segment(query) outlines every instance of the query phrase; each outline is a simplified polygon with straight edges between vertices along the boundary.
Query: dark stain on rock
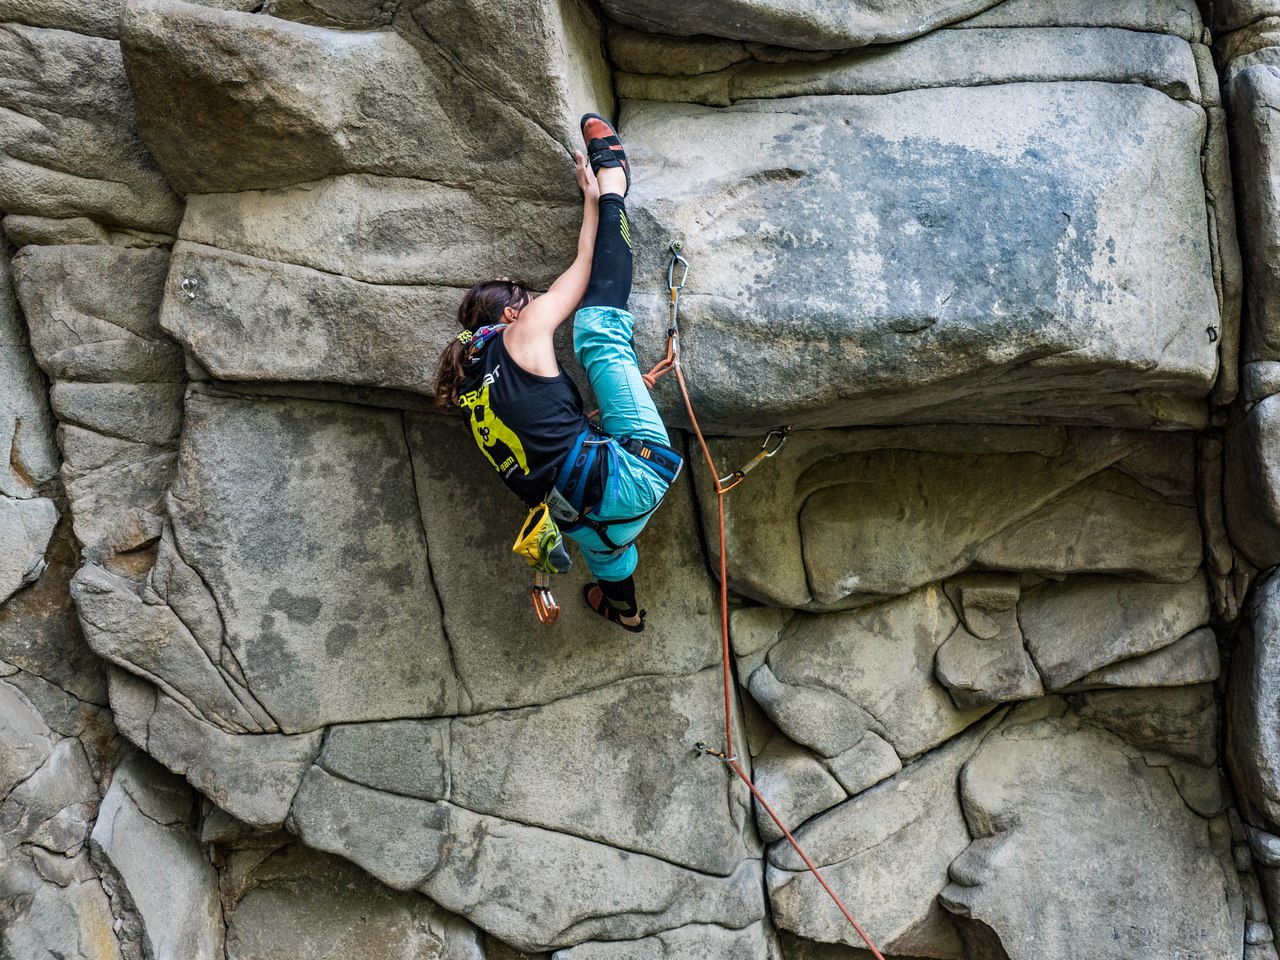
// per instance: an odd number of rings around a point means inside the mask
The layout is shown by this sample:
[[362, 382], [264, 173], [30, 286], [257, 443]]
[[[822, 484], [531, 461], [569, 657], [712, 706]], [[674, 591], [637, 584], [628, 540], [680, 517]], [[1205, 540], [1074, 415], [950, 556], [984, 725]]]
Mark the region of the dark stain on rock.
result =
[[344, 622], [336, 625], [329, 630], [325, 637], [325, 651], [327, 655], [336, 657], [345, 653], [358, 638], [358, 633], [354, 625]]
[[602, 742], [616, 744], [616, 754], [626, 759], [621, 773], [633, 802], [628, 812], [635, 835], [644, 836], [656, 830], [673, 801], [675, 784], [681, 781], [682, 773], [670, 752], [655, 744], [683, 743], [689, 740], [689, 719], [672, 701], [672, 689], [641, 683], [628, 684], [618, 698], [601, 711], [600, 724]]
[[282, 613], [295, 623], [309, 625], [315, 622], [319, 615], [321, 607], [320, 599], [295, 594], [282, 586], [272, 591], [269, 597], [269, 604], [273, 609]]

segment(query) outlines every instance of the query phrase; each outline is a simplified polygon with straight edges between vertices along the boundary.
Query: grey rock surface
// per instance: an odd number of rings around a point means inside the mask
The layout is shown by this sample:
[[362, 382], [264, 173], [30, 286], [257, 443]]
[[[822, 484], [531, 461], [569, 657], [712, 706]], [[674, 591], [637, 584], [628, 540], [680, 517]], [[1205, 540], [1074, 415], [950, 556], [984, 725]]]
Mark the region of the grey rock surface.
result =
[[757, 923], [741, 929], [727, 929], [715, 925], [695, 923], [642, 940], [615, 942], [591, 942], [555, 952], [551, 960], [647, 960], [660, 957], [664, 960], [716, 960], [723, 957], [758, 957], [764, 960], [774, 960], [781, 956], [769, 931], [763, 924]]
[[1246, 291], [1246, 322], [1243, 332], [1243, 358], [1248, 361], [1271, 360], [1280, 357], [1280, 321], [1277, 317], [1276, 299], [1280, 284], [1274, 257], [1280, 240], [1277, 224], [1277, 188], [1280, 184], [1280, 166], [1269, 122], [1270, 113], [1280, 98], [1280, 66], [1265, 59], [1265, 53], [1254, 63], [1234, 62], [1223, 89], [1235, 121], [1232, 126], [1232, 160], [1239, 197], [1241, 245], [1249, 281]]
[[223, 955], [223, 927], [216, 872], [199, 845], [191, 820], [194, 796], [185, 783], [179, 782], [147, 757], [134, 754], [115, 771], [111, 788], [103, 799], [92, 837], [96, 858], [116, 884], [116, 894], [139, 913], [145, 925], [145, 945], [148, 955], [209, 960], [219, 960]]
[[[951, 880], [940, 901], [961, 919], [970, 944], [988, 942], [1011, 958], [1091, 956], [1120, 958], [1169, 956], [1172, 951], [1205, 958], [1232, 955], [1241, 947], [1242, 907], [1223, 817], [1208, 822], [1185, 807], [1165, 771], [1146, 765], [1141, 754], [1112, 735], [1082, 725], [1070, 716], [1019, 716], [987, 738], [964, 767], [960, 782], [964, 816], [974, 840], [950, 866]], [[1070, 894], [1084, 883], [1091, 892], [1082, 900]], [[1103, 904], [1124, 904], [1121, 912], [1099, 906]]]
[[[457, 183], [479, 176], [507, 184], [514, 194], [571, 202], [572, 194], [525, 170], [562, 162], [566, 147], [544, 128], [552, 117], [527, 118], [510, 98], [471, 77], [459, 84], [449, 59], [435, 50], [422, 51], [394, 31], [341, 31], [248, 14], [214, 10], [174, 0], [130, 0], [122, 20], [121, 40], [126, 68], [137, 99], [140, 129], [170, 182], [182, 193], [210, 193], [286, 186], [337, 174], [366, 173]], [[564, 82], [564, 96], [596, 94], [593, 83]], [[563, 57], [565, 49], [586, 55], [560, 36], [546, 53]], [[184, 45], [178, 38], [196, 32], [208, 41], [198, 46]], [[495, 118], [468, 124], [466, 113]], [[600, 67], [582, 72], [599, 77]], [[573, 108], [558, 99], [566, 114]], [[445, 17], [439, 27], [458, 20]]]
[[51, 479], [58, 471], [58, 455], [53, 440], [53, 422], [45, 397], [45, 385], [31, 355], [28, 335], [19, 313], [13, 290], [8, 258], [0, 255], [0, 385], [0, 449], [7, 449], [9, 454], [0, 470], [0, 495], [21, 498], [34, 497], [42, 483]]
[[[956, 428], [919, 427], [894, 430], [804, 431], [791, 435], [784, 456], [770, 462], [776, 478], [768, 487], [728, 501], [728, 575], [735, 591], [773, 605], [824, 609], [906, 592], [979, 565], [987, 568], [1054, 574], [1089, 572], [1123, 574], [1158, 580], [1187, 581], [1201, 564], [1201, 534], [1195, 508], [1194, 449], [1181, 438], [1078, 429]], [[721, 466], [746, 462], [759, 450], [757, 440], [717, 439], [710, 448]], [[700, 463], [694, 460], [707, 540], [716, 550], [715, 503]], [[1016, 486], [1003, 481], [1013, 474], [1020, 478]]]
[[814, 50], [835, 49], [901, 40], [926, 32], [948, 22], [965, 18], [997, 4], [1000, 0], [963, 0], [949, 4], [935, 0], [887, 0], [859, 7], [823, 0], [809, 5], [785, 0], [698, 0], [684, 4], [663, 0], [641, 0], [625, 3], [620, 0], [602, 0], [608, 15], [629, 26], [680, 36], [707, 34]]
[[13, 259], [17, 292], [30, 330], [33, 356], [53, 383], [53, 405], [62, 425], [58, 435], [64, 459], [62, 475], [71, 504], [74, 530], [88, 557], [132, 576], [138, 573], [128, 561], [116, 562], [112, 555], [147, 548], [161, 532], [164, 494], [171, 480], [184, 374], [180, 351], [158, 328], [158, 310], [169, 259], [167, 250], [78, 245], [27, 246]]
[[811, 748], [823, 756], [834, 756], [842, 754], [860, 742], [874, 722], [872, 715], [845, 693], [815, 684], [788, 684], [779, 679], [767, 662], [753, 671], [747, 685], [753, 699], [774, 724], [796, 742]]
[[[966, 710], [957, 710], [947, 690], [933, 676], [932, 665], [939, 648], [956, 627], [955, 615], [941, 590], [931, 586], [887, 602], [852, 611], [798, 618], [768, 654], [768, 668], [785, 684], [817, 692], [828, 691], [848, 700], [866, 713], [870, 722], [865, 726], [890, 742], [901, 757], [917, 756], [961, 732], [989, 709], [988, 705]], [[855, 729], [841, 748], [822, 751], [831, 757], [859, 741], [863, 731]]]
[[875, 733], [868, 731], [860, 741], [851, 748], [838, 756], [826, 759], [825, 763], [828, 769], [849, 795], [854, 795], [896, 774], [902, 767], [902, 763], [892, 745]]
[[[866, 960], [867, 952], [730, 769], [693, 746], [721, 746], [725, 698], [740, 761], [889, 957], [1269, 958], [1280, 893], [1268, 568], [1279, 545], [1269, 399], [1280, 385], [1268, 327], [1276, 231], [1270, 117], [1280, 56], [1280, 9], [1270, 2], [1166, 0], [883, 0], [858, 6], [810, 0], [266, 0], [0, 0], [0, 450], [0, 724], [0, 958], [292, 960]], [[634, 638], [581, 609], [582, 566], [554, 582], [564, 612], [553, 630], [530, 619], [527, 570], [505, 551], [524, 512], [494, 481], [456, 420], [430, 413], [431, 380], [463, 289], [484, 276], [515, 275], [542, 291], [572, 259], [580, 212], [569, 159], [584, 109], [617, 118], [635, 170], [629, 202], [642, 366], [659, 355], [666, 317], [665, 244], [679, 235], [693, 267], [682, 300], [683, 367], [722, 474], [755, 457], [764, 431], [784, 422], [802, 428], [727, 501], [732, 685], [722, 691], [718, 639], [716, 500], [671, 379], [656, 394], [690, 467], [643, 535], [637, 581], [649, 626]], [[574, 377], [566, 324], [556, 345]]]
[[0, 540], [6, 544], [6, 552], [0, 555], [0, 602], [6, 600], [21, 588], [35, 581], [45, 568], [45, 554], [58, 520], [57, 507], [50, 498], [18, 499], [0, 495]]
[[1109, 666], [1100, 668], [1063, 688], [1064, 692], [1076, 692], [1089, 689], [1167, 687], [1193, 684], [1217, 680], [1221, 667], [1217, 638], [1211, 628], [1203, 627], [1192, 631], [1180, 639], [1151, 653], [1123, 660]]
[[1280, 745], [1277, 734], [1280, 724], [1275, 715], [1278, 700], [1272, 692], [1277, 681], [1274, 665], [1276, 657], [1275, 646], [1280, 636], [1280, 624], [1277, 620], [1279, 581], [1273, 576], [1259, 584], [1242, 626], [1239, 649], [1233, 658], [1226, 711], [1227, 761], [1243, 812], [1250, 822], [1272, 833], [1280, 833], [1280, 775]]
[[[453, 805], [397, 796], [356, 785], [311, 768], [295, 801], [292, 816], [301, 838], [310, 846], [343, 854], [398, 890], [416, 887], [449, 910], [462, 911], [474, 923], [521, 949], [543, 950], [585, 941], [606, 932], [623, 939], [634, 939], [710, 917], [722, 925], [739, 929], [763, 917], [758, 861], [746, 861], [729, 877], [712, 877], [653, 858], [551, 831], [474, 813]], [[418, 827], [408, 836], [400, 827], [406, 821]], [[600, 889], [602, 876], [614, 878], [607, 890]], [[553, 888], [546, 885], [548, 875], [560, 878]], [[602, 898], [609, 911], [602, 914], [599, 908]]]
[[205, 796], [250, 825], [260, 828], [280, 827], [284, 821], [302, 777], [320, 749], [320, 732], [294, 735], [271, 734], [235, 735], [192, 716], [182, 705], [133, 674], [119, 669], [111, 671], [110, 687], [112, 708], [121, 732], [173, 772], [183, 776]]
[[[317, 763], [323, 768], [358, 783], [426, 799], [440, 799], [473, 812], [555, 830], [645, 854], [707, 873], [727, 876], [758, 850], [744, 828], [748, 813], [740, 794], [729, 789], [719, 765], [699, 762], [691, 747], [696, 740], [712, 736], [721, 725], [718, 666], [686, 678], [634, 678], [533, 708], [439, 721], [419, 721], [336, 728]], [[393, 767], [388, 758], [392, 743], [398, 751], [413, 751], [421, 771], [412, 776], [402, 760]]]
[[445, 912], [420, 895], [399, 893], [380, 885], [367, 874], [345, 861], [313, 851], [294, 843], [255, 857], [252, 847], [242, 851], [246, 865], [235, 870], [239, 894], [228, 913], [226, 947], [227, 960], [296, 960], [300, 949], [315, 960], [373, 960], [377, 957], [410, 957], [416, 960], [490, 960], [483, 950], [478, 930], [458, 917]]
[[983, 12], [953, 25], [960, 28], [975, 27], [1081, 26], [1122, 28], [1135, 31], [1172, 34], [1194, 43], [1202, 40], [1205, 23], [1196, 0], [1128, 0], [1102, 5], [1086, 0], [1063, 0], [1050, 4], [1035, 0], [1005, 0]]
[[0, 23], [0, 175], [0, 211], [54, 217], [86, 216], [110, 224], [168, 233], [175, 229], [181, 214], [180, 203], [137, 133], [133, 99], [117, 43], [64, 30], [53, 30], [13, 23]]
[[845, 95], [885, 94], [937, 87], [968, 87], [1005, 83], [1082, 81], [1142, 84], [1180, 100], [1201, 100], [1200, 78], [1191, 45], [1179, 37], [1130, 30], [1025, 26], [1014, 29], [984, 28], [938, 30], [902, 44], [873, 46], [815, 62], [741, 62], [695, 79], [665, 76], [668, 69], [661, 63], [640, 63], [641, 73], [619, 75], [619, 94], [626, 99], [697, 103], [722, 107], [748, 99], [840, 94]]
[[1181, 584], [1145, 583], [1117, 577], [1084, 576], [1046, 583], [1027, 593], [1019, 605], [1019, 619], [1026, 638], [1027, 649], [1050, 690], [1057, 690], [1102, 667], [1168, 646], [1209, 619], [1208, 596], [1203, 578], [1197, 576]]
[[[969, 835], [953, 785], [961, 768], [997, 721], [993, 719], [911, 764], [895, 776], [805, 824], [795, 835], [878, 945], [891, 954], [959, 959], [964, 953], [952, 920], [937, 904], [937, 896], [946, 885], [948, 864], [968, 846]], [[775, 924], [808, 939], [859, 947], [863, 942], [821, 893], [820, 887], [785, 841], [770, 848], [767, 880]], [[895, 863], [894, 870], [879, 869], [879, 864]]]
[[[1203, 318], [1217, 314], [1199, 156], [1206, 123], [1203, 110], [1134, 84], [1044, 83], [906, 92], [888, 97], [803, 97], [745, 103], [723, 110], [633, 101], [623, 103], [622, 128], [644, 162], [631, 202], [635, 234], [648, 250], [680, 235], [698, 258], [697, 284], [684, 291], [685, 359], [701, 371], [692, 394], [705, 428], [736, 433], [791, 423], [824, 426], [946, 418], [1005, 422], [1061, 416], [1098, 422], [1197, 424], [1194, 408], [1217, 376], [1216, 346], [1205, 336]], [[645, 318], [638, 339], [658, 345], [658, 302], [648, 285], [631, 302]], [[852, 205], [823, 203], [832, 184], [858, 184]], [[777, 377], [778, 342], [807, 345]], [[989, 394], [979, 370], [1001, 367], [1000, 390]], [[642, 256], [640, 275], [657, 278], [655, 258]], [[1153, 188], [1148, 174], [1158, 154], [1164, 174]], [[1124, 266], [1141, 262], [1168, 272], [1156, 276]], [[1131, 230], [1129, 224], [1157, 222], [1160, 230]], [[924, 261], [935, 267], [924, 276], [910, 267]]]
[[[188, 200], [178, 238], [192, 245], [178, 247], [181, 262], [199, 264], [202, 256], [216, 257], [219, 251], [301, 266], [371, 284], [467, 287], [479, 276], [497, 276], [521, 263], [521, 278], [542, 290], [553, 281], [575, 250], [580, 213], [578, 205], [552, 206], [506, 195], [502, 185], [479, 183], [463, 187], [420, 179], [351, 174], [275, 189], [191, 195]], [[181, 296], [166, 304], [172, 316], [184, 318], [206, 306], [202, 291], [190, 302]], [[273, 358], [257, 354], [259, 368], [265, 368]]]
[[1044, 686], [1027, 651], [1018, 618], [1019, 583], [1015, 577], [973, 574], [953, 578], [946, 583], [945, 590], [962, 621], [938, 649], [933, 670], [939, 681], [948, 688], [957, 708], [969, 709], [982, 705], [1033, 698], [1044, 694]]
[[1216, 762], [1218, 741], [1217, 712], [1211, 687], [1207, 683], [1170, 689], [1112, 690], [1085, 693], [1074, 699], [1079, 717], [1104, 727], [1128, 742], [1145, 750], [1157, 751], [1207, 768]]
[[[753, 760], [753, 779], [756, 786], [788, 829], [794, 829], [811, 817], [843, 801], [848, 796], [842, 785], [814, 754], [776, 735]], [[767, 842], [779, 841], [784, 835], [761, 805], [755, 805], [756, 824], [761, 837]]]
[[188, 395], [179, 467], [169, 501], [177, 550], [208, 586], [226, 628], [222, 640], [249, 690], [284, 733], [303, 733], [329, 723], [429, 715], [456, 710], [458, 685], [432, 582], [427, 542], [418, 516], [414, 473], [400, 413], [341, 404], [283, 400], [250, 401], [194, 388]]
[[1276, 438], [1280, 430], [1280, 400], [1268, 394], [1226, 430], [1227, 454], [1225, 460], [1226, 521], [1233, 541], [1247, 558], [1256, 565], [1265, 568], [1280, 560], [1280, 465], [1275, 456]]
[[[195, 358], [213, 377], [235, 380], [319, 381], [397, 388], [429, 393], [439, 351], [457, 331], [456, 312], [460, 292], [457, 288], [362, 282], [345, 276], [180, 242], [176, 245], [166, 298], [160, 314], [164, 329], [187, 347]], [[351, 316], [376, 316], [376, 326], [352, 325]], [[290, 317], [309, 316], [310, 322], [300, 331]]]
[[264, 729], [256, 711], [240, 697], [243, 684], [210, 657], [180, 618], [167, 606], [140, 596], [134, 582], [88, 562], [77, 573], [70, 586], [88, 643], [97, 655], [148, 679], [198, 717], [232, 731], [259, 733]]

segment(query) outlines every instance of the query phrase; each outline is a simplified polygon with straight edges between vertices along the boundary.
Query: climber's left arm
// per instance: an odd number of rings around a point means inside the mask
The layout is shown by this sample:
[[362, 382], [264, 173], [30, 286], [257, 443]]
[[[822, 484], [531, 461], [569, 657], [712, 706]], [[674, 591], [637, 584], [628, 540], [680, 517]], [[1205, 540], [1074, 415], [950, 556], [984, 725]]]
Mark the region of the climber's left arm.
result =
[[575, 151], [576, 177], [584, 198], [583, 216], [575, 259], [570, 267], [558, 277], [545, 293], [531, 301], [519, 314], [519, 320], [504, 337], [508, 350], [524, 347], [535, 350], [541, 347], [550, 349], [552, 336], [559, 325], [572, 315], [585, 294], [590, 276], [595, 238], [599, 218], [598, 203], [599, 189], [594, 175], [580, 151]]

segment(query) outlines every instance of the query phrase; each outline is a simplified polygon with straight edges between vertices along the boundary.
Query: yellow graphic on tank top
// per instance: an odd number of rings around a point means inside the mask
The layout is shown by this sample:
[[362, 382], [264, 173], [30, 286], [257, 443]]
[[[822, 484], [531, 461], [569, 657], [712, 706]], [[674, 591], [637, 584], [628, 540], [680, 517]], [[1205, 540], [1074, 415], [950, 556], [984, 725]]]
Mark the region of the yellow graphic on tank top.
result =
[[489, 403], [489, 383], [485, 382], [480, 388], [459, 396], [459, 406], [470, 410], [472, 431], [477, 444], [499, 473], [508, 477], [517, 466], [523, 475], [529, 475], [529, 469], [526, 455], [518, 436], [497, 417]]

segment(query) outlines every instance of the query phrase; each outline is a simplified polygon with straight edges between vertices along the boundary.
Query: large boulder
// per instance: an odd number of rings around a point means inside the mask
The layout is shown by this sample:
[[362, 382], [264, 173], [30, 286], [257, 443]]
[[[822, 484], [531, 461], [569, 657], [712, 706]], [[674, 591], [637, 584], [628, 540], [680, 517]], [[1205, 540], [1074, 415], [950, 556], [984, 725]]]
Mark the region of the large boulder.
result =
[[181, 205], [140, 138], [135, 121], [134, 104], [117, 42], [65, 31], [0, 22], [0, 211], [55, 217], [86, 216], [106, 224], [172, 234], [181, 216]]
[[157, 248], [131, 249], [105, 245], [26, 246], [13, 260], [17, 292], [27, 320], [34, 357], [54, 385], [51, 402], [62, 426], [63, 477], [71, 504], [75, 532], [88, 558], [134, 576], [144, 572], [151, 556], [142, 552], [120, 561], [114, 557], [152, 545], [161, 532], [164, 494], [172, 478], [185, 377], [180, 349], [159, 329], [159, 306], [169, 262], [168, 250]]
[[[958, 625], [949, 601], [935, 585], [893, 600], [852, 611], [815, 615], [799, 614], [768, 653], [765, 664], [757, 669], [778, 680], [777, 689], [763, 686], [753, 673], [749, 681], [753, 696], [791, 738], [810, 745], [826, 756], [835, 756], [859, 741], [868, 729], [887, 740], [902, 757], [914, 757], [948, 740], [984, 714], [990, 707], [958, 710], [947, 690], [933, 676], [933, 663], [939, 649]], [[844, 720], [817, 702], [794, 718], [786, 702], [825, 693], [853, 705], [861, 713], [861, 722]], [[824, 734], [816, 739], [800, 722], [806, 719]]]
[[[742, 794], [725, 790], [725, 771], [717, 764], [698, 761], [691, 744], [714, 733], [721, 724], [720, 668], [711, 668], [687, 678], [634, 678], [537, 707], [453, 719], [336, 726], [316, 762], [324, 770], [364, 785], [426, 799], [445, 800], [474, 812], [551, 829], [648, 855], [711, 874], [729, 876], [755, 851]], [[666, 785], [660, 792], [650, 789], [655, 782]]]
[[962, 19], [998, 4], [1001, 0], [963, 0], [959, 3], [934, 0], [881, 0], [872, 4], [850, 5], [837, 0], [817, 0], [809, 5], [782, 0], [696, 0], [680, 3], [669, 0], [602, 0], [606, 12], [620, 23], [660, 33], [682, 35], [708, 34], [813, 50], [836, 49], [901, 40], [927, 32], [945, 23]]
[[1273, 575], [1256, 587], [1240, 633], [1240, 644], [1233, 656], [1226, 715], [1227, 760], [1243, 812], [1250, 822], [1271, 833], [1280, 833], [1280, 693], [1275, 665], [1280, 653], [1276, 646], [1280, 641], [1280, 579]]
[[97, 864], [112, 878], [122, 909], [142, 918], [145, 955], [161, 957], [183, 957], [192, 960], [222, 960], [224, 931], [216, 872], [201, 848], [193, 828], [194, 798], [190, 788], [145, 756], [134, 754], [117, 769], [102, 804], [92, 837]]
[[0, 448], [10, 451], [6, 462], [0, 465], [0, 496], [26, 498], [36, 495], [40, 486], [57, 474], [58, 454], [53, 439], [53, 422], [45, 395], [46, 387], [31, 354], [28, 334], [22, 321], [14, 294], [8, 256], [0, 255]]
[[35, 581], [45, 569], [45, 555], [58, 520], [58, 511], [53, 501], [47, 498], [21, 499], [0, 496], [0, 543], [5, 544], [5, 553], [0, 555], [0, 602], [6, 600], [20, 589]]
[[[959, 960], [965, 955], [952, 919], [940, 907], [936, 898], [947, 884], [948, 865], [969, 845], [969, 835], [954, 786], [961, 768], [998, 721], [993, 719], [904, 768], [899, 774], [806, 823], [795, 835], [879, 948], [894, 955]], [[828, 899], [816, 880], [785, 840], [772, 845], [766, 874], [774, 921], [780, 928], [814, 940], [860, 947], [863, 941]]]
[[322, 735], [320, 731], [289, 736], [276, 733], [233, 734], [195, 717], [183, 704], [128, 670], [115, 668], [110, 672], [110, 697], [113, 713], [120, 732], [176, 774], [182, 775], [205, 796], [247, 824], [262, 829], [282, 826], [303, 775], [319, 751]]
[[361, 786], [312, 768], [304, 779], [291, 818], [307, 845], [345, 855], [397, 890], [415, 888], [511, 944], [525, 950], [544, 950], [599, 938], [636, 939], [692, 923], [711, 921], [732, 929], [744, 928], [764, 917], [759, 861], [746, 860], [728, 877], [708, 875], [655, 858], [553, 831], [475, 813], [454, 804], [399, 796]]
[[[1180, 100], [1202, 100], [1201, 76], [1192, 46], [1179, 36], [1122, 29], [1023, 26], [1003, 28], [942, 29], [902, 44], [869, 47], [827, 59], [801, 58], [786, 50], [748, 46], [739, 58], [713, 54], [725, 48], [722, 42], [688, 46], [700, 53], [698, 67], [714, 67], [726, 59], [732, 62], [718, 70], [688, 74], [689, 63], [670, 66], [657, 50], [646, 56], [644, 34], [620, 34], [612, 45], [623, 49], [624, 59], [636, 72], [619, 75], [619, 94], [628, 100], [655, 100], [725, 106], [742, 100], [818, 94], [886, 94], [915, 89], [1037, 82], [1087, 81], [1143, 84]], [[1216, 76], [1207, 78], [1216, 91]]]
[[1270, 117], [1280, 100], [1280, 61], [1271, 49], [1232, 64], [1225, 90], [1232, 113], [1232, 157], [1240, 198], [1242, 248], [1249, 279], [1246, 291], [1246, 326], [1243, 332], [1243, 357], [1247, 362], [1280, 360], [1280, 275], [1276, 267], [1280, 238], [1280, 146], [1273, 138]]
[[[126, 67], [137, 99], [140, 129], [170, 181], [180, 193], [210, 193], [285, 186], [332, 175], [361, 172], [455, 183], [480, 178], [502, 182], [513, 195], [572, 200], [572, 183], [545, 179], [540, 172], [564, 161], [569, 114], [611, 104], [601, 46], [584, 27], [585, 13], [573, 4], [527, 4], [538, 12], [547, 45], [525, 62], [535, 65], [514, 95], [515, 76], [503, 79], [500, 93], [491, 88], [493, 67], [476, 65], [475, 51], [485, 47], [482, 31], [467, 28], [468, 4], [445, 16], [436, 6], [417, 20], [429, 35], [441, 34], [441, 48], [422, 50], [394, 31], [344, 31], [199, 6], [175, 0], [129, 0], [122, 19], [121, 38]], [[569, 50], [585, 64], [568, 77], [559, 64]], [[570, 15], [563, 21], [553, 11], [563, 5]], [[503, 33], [502, 24], [489, 21], [486, 28]], [[504, 15], [518, 22], [517, 10]]]
[[1082, 576], [1044, 584], [1027, 592], [1018, 604], [1018, 614], [1029, 653], [1050, 690], [1058, 690], [1099, 669], [1170, 646], [1209, 620], [1209, 600], [1204, 579], [1198, 575], [1182, 583], [1146, 583], [1118, 577]]
[[294, 843], [263, 853], [247, 842], [229, 873], [234, 880], [227, 910], [226, 960], [298, 960], [300, 945], [305, 945], [307, 960], [372, 960], [400, 956], [424, 960], [487, 960], [478, 930], [462, 918], [446, 912], [421, 895], [391, 890], [349, 863]]
[[337, 403], [240, 398], [195, 388], [188, 394], [179, 468], [169, 500], [176, 551], [206, 585], [221, 615], [222, 636], [211, 639], [226, 662], [284, 733], [302, 733], [330, 723], [454, 712], [459, 688], [432, 578], [426, 534], [419, 519], [415, 479], [400, 413]]
[[1225, 518], [1233, 543], [1255, 565], [1264, 569], [1280, 562], [1280, 458], [1276, 455], [1280, 440], [1280, 398], [1272, 394], [1264, 397], [1227, 428], [1226, 435], [1225, 481]]
[[1203, 959], [1239, 955], [1244, 916], [1224, 816], [1207, 820], [1188, 808], [1170, 775], [1113, 735], [1082, 724], [1070, 714], [1043, 710], [1015, 717], [985, 740], [965, 765], [960, 781], [960, 796], [972, 841], [950, 867], [951, 882], [942, 893], [941, 902], [961, 919], [966, 941], [983, 955], [1046, 960], [1084, 956], [1130, 960], [1181, 955]]
[[[744, 489], [727, 495], [728, 576], [734, 590], [773, 605], [825, 610], [906, 592], [973, 567], [1054, 575], [1091, 571], [1180, 583], [1191, 578], [1201, 563], [1201, 533], [1195, 505], [1193, 445], [1185, 437], [1075, 428], [1050, 429], [923, 427], [898, 430], [801, 431], [792, 435], [781, 454], [756, 471]], [[759, 442], [722, 438], [710, 444], [723, 473], [755, 455]], [[715, 502], [699, 459], [694, 462], [708, 543], [716, 549]]]
[[1203, 109], [1140, 85], [1058, 82], [913, 91], [879, 97], [807, 96], [739, 103], [726, 109], [626, 101], [620, 122], [637, 158], [631, 217], [646, 291], [631, 302], [643, 317], [638, 342], [660, 345], [659, 250], [679, 236], [694, 264], [682, 301], [685, 363], [696, 372], [690, 387], [705, 429], [737, 433], [789, 423], [818, 426], [934, 419], [992, 421], [1062, 420], [1195, 426], [1204, 421], [1201, 401], [1217, 376], [1217, 345], [1204, 329], [1218, 317], [1200, 154], [1207, 124]]

